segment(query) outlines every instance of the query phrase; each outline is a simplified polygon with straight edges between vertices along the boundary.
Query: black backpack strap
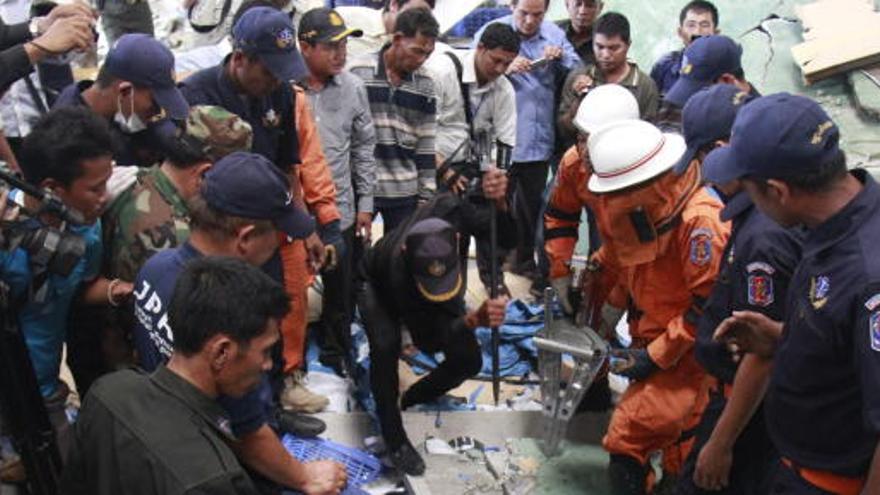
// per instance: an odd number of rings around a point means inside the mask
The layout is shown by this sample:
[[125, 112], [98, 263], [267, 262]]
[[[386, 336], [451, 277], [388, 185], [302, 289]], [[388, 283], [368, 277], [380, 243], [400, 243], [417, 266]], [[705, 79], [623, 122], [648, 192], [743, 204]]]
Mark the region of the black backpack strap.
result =
[[192, 21], [192, 12], [196, 5], [195, 4], [188, 9], [187, 16], [189, 23], [194, 30], [199, 33], [206, 33], [212, 31], [222, 24], [230, 12], [232, 0], [224, 0], [224, 3], [221, 12], [220, 18], [216, 24], [208, 25], [197, 24]]
[[292, 163], [287, 163], [282, 166], [290, 166], [302, 163], [302, 152], [299, 141], [297, 129], [296, 118], [297, 92], [294, 84], [289, 84], [291, 94], [290, 101], [290, 109], [281, 116], [282, 133], [279, 144], [279, 156], [283, 158], [289, 155], [292, 157]]
[[469, 88], [463, 81], [463, 66], [460, 60], [453, 52], [447, 50], [446, 54], [452, 61], [456, 69], [460, 90], [462, 95], [465, 112], [465, 116], [470, 132], [471, 137], [473, 137], [473, 121], [474, 115], [471, 107], [471, 103], [469, 95]]

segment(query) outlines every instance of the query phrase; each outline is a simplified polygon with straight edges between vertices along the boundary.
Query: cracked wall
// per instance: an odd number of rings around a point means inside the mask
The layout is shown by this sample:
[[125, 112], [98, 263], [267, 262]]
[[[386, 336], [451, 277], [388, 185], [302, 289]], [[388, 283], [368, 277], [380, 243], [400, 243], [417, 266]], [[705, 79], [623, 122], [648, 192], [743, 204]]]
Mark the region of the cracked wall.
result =
[[[796, 20], [794, 5], [810, 3], [814, 0], [713, 0], [720, 12], [720, 26], [722, 33], [737, 39], [744, 47], [743, 64], [747, 78], [764, 94], [785, 91], [803, 94], [819, 101], [841, 128], [843, 148], [849, 153], [851, 165], [873, 161], [879, 162], [873, 172], [880, 176], [880, 124], [859, 114], [847, 89], [847, 84], [858, 85], [859, 91], [864, 93], [863, 101], [880, 101], [880, 89], [863, 76], [850, 83], [845, 75], [817, 83], [808, 87], [804, 85], [800, 71], [791, 58], [790, 47], [802, 41], [801, 26]], [[606, 9], [621, 12], [630, 19], [633, 41], [630, 55], [645, 72], [663, 53], [682, 47], [675, 33], [679, 10], [687, 0], [606, 0]], [[564, 16], [564, 0], [553, 0], [551, 15]]]

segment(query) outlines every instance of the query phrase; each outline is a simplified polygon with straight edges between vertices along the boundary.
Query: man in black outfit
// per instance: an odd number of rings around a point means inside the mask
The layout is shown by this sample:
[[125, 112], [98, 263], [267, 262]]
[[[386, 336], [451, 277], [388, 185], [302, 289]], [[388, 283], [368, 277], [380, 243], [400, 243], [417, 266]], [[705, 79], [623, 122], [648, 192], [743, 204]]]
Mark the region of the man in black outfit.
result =
[[[379, 241], [363, 258], [360, 269], [361, 282], [358, 292], [358, 303], [369, 340], [371, 354], [370, 381], [384, 438], [394, 464], [407, 474], [418, 475], [424, 473], [424, 462], [409, 441], [404, 430], [400, 410], [438, 398], [481, 370], [482, 355], [473, 330], [479, 326], [488, 327], [503, 323], [507, 298], [502, 297], [485, 301], [479, 308], [468, 312], [464, 303], [464, 286], [458, 237], [472, 235], [480, 239], [489, 233], [489, 209], [449, 193], [441, 193], [416, 210], [411, 217]], [[445, 359], [438, 367], [407, 390], [398, 403], [398, 360], [401, 348], [401, 328], [404, 324], [409, 329], [416, 347], [429, 352], [444, 352]], [[515, 223], [508, 213], [506, 201], [506, 176], [495, 168], [484, 175], [483, 192], [488, 201], [495, 201], [499, 210], [498, 219], [499, 245], [512, 246], [516, 241]]]

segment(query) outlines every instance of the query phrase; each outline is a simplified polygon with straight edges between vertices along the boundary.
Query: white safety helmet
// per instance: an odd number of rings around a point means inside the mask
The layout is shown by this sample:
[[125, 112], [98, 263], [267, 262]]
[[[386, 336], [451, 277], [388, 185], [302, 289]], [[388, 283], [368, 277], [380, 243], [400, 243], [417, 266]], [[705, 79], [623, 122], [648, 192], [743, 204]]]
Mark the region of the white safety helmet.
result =
[[588, 145], [593, 171], [588, 183], [589, 190], [596, 193], [604, 193], [620, 190], [649, 180], [672, 168], [679, 160], [686, 150], [685, 138], [677, 134], [661, 132], [656, 126], [642, 120], [625, 120], [611, 123], [590, 134]]
[[580, 104], [573, 122], [574, 126], [581, 132], [591, 134], [597, 131], [602, 127], [621, 120], [636, 120], [640, 118], [638, 104], [632, 93], [621, 85], [615, 84], [603, 84], [591, 90], [585, 95]]

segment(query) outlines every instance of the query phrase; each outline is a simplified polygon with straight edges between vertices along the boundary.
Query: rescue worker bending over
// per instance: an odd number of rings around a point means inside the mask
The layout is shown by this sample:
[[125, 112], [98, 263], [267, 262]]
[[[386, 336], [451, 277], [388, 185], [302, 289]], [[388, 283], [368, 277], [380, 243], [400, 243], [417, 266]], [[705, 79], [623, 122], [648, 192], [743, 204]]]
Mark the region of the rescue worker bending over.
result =
[[571, 263], [578, 238], [578, 227], [582, 209], [586, 208], [591, 225], [590, 252], [596, 251], [600, 240], [592, 237], [599, 197], [588, 189], [587, 184], [592, 173], [587, 146], [589, 135], [604, 126], [617, 121], [639, 119], [638, 103], [630, 91], [618, 84], [606, 84], [592, 90], [584, 96], [571, 123], [578, 131], [576, 144], [566, 151], [560, 163], [556, 183], [553, 187], [544, 218], [544, 247], [550, 263], [550, 275], [551, 285], [556, 291], [564, 312], [571, 315], [578, 309], [573, 307], [570, 296], [573, 281]]
[[663, 480], [674, 481], [693, 441], [685, 433], [697, 424], [705, 401], [701, 394], [706, 376], [693, 354], [697, 319], [715, 279], [730, 227], [719, 220], [720, 203], [702, 187], [699, 168], [693, 166], [680, 176], [669, 172], [686, 150], [682, 136], [665, 133], [644, 121], [630, 120], [613, 123], [591, 134], [587, 145], [593, 169], [588, 185], [590, 191], [599, 195], [597, 211], [603, 245], [593, 258], [599, 265], [602, 284], [611, 291], [606, 300], [618, 313], [626, 308], [632, 342], [628, 348], [612, 350], [611, 370], [632, 380], [612, 416], [603, 444], [611, 455], [609, 473], [613, 494], [644, 494], [650, 489], [648, 458], [657, 451], [663, 452]]
[[[370, 344], [370, 381], [384, 441], [396, 466], [408, 474], [418, 475], [424, 473], [424, 462], [409, 441], [403, 427], [401, 409], [436, 399], [479, 372], [482, 367], [482, 355], [473, 329], [499, 325], [503, 322], [507, 299], [503, 297], [486, 301], [475, 311], [466, 311], [463, 297], [465, 292], [459, 253], [459, 236], [472, 235], [480, 239], [490, 226], [485, 211], [451, 193], [442, 193], [417, 209], [411, 217], [384, 237], [365, 255], [360, 267], [361, 282], [358, 292], [358, 303]], [[401, 350], [401, 325], [406, 325], [416, 346], [427, 352], [444, 352], [445, 359], [437, 368], [405, 391], [398, 404], [398, 361]], [[512, 246], [516, 241], [514, 223], [506, 206], [506, 175], [494, 168], [484, 175], [483, 191], [499, 208], [498, 219], [499, 245]]]

